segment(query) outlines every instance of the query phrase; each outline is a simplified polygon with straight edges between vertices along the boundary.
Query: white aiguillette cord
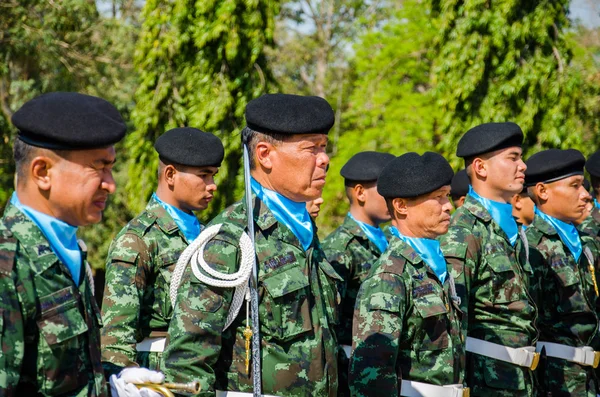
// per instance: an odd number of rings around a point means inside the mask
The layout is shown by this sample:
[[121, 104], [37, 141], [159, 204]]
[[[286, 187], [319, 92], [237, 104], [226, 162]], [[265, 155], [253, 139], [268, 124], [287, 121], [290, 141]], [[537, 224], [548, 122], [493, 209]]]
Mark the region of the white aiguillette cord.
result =
[[223, 330], [226, 330], [236, 318], [245, 299], [249, 300], [248, 287], [248, 281], [252, 272], [253, 261], [255, 253], [253, 244], [247, 234], [243, 233], [240, 239], [239, 244], [241, 255], [241, 262], [239, 270], [233, 274], [222, 273], [214, 269], [204, 260], [203, 255], [204, 249], [207, 243], [219, 233], [222, 224], [212, 225], [203, 230], [199, 236], [186, 248], [180, 256], [172, 275], [170, 289], [170, 298], [172, 306], [175, 307], [177, 295], [181, 280], [188, 263], [191, 265], [192, 271], [199, 281], [211, 286], [222, 288], [235, 288], [235, 291], [225, 325]]

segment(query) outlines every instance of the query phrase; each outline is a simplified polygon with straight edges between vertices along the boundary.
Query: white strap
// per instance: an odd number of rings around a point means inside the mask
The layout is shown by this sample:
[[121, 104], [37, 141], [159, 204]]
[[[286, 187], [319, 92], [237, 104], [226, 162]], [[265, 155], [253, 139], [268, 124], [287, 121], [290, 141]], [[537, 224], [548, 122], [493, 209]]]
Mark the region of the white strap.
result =
[[349, 345], [341, 345], [341, 346], [345, 353], [347, 358], [349, 358], [351, 357], [352, 347]]
[[[180, 256], [172, 275], [169, 294], [172, 306], [175, 307], [176, 303], [177, 294], [183, 274], [189, 262], [191, 265], [193, 274], [202, 282], [208, 285], [223, 288], [235, 288], [234, 294], [230, 308], [223, 331], [227, 329], [236, 318], [242, 306], [244, 299], [249, 299], [248, 282], [252, 271], [255, 254], [254, 246], [249, 236], [245, 232], [241, 235], [239, 243], [241, 254], [240, 268], [237, 272], [230, 274], [218, 272], [205, 262], [203, 255], [203, 251], [206, 244], [215, 236], [220, 232], [221, 224], [212, 225], [203, 230], [200, 234], [183, 252]], [[210, 276], [206, 276], [203, 272], [207, 273]]]
[[157, 352], [161, 353], [165, 350], [166, 338], [147, 338], [136, 344], [136, 350], [139, 352]]
[[468, 389], [464, 388], [461, 384], [456, 384], [440, 386], [431, 384], [418, 382], [407, 380], [401, 380], [401, 390], [400, 395], [407, 397], [462, 397], [463, 395], [468, 395]]
[[[252, 397], [255, 395], [252, 393], [243, 392], [235, 391], [226, 391], [216, 390], [216, 397]], [[264, 394], [261, 396], [266, 397], [279, 397], [277, 396]]]
[[535, 364], [532, 369], [535, 369], [539, 355], [536, 356], [535, 347], [531, 346], [517, 348], [513, 348], [474, 338], [470, 337], [467, 337], [466, 344], [466, 350], [469, 352], [481, 355], [495, 359], [511, 363], [524, 367], [532, 368], [532, 364]]
[[546, 355], [550, 357], [558, 358], [577, 363], [586, 366], [593, 366], [597, 367], [596, 356], [600, 357], [600, 353], [597, 354], [592, 347], [587, 346], [581, 347], [574, 347], [555, 343], [538, 341], [537, 346], [537, 351], [540, 352], [544, 346], [545, 347]]

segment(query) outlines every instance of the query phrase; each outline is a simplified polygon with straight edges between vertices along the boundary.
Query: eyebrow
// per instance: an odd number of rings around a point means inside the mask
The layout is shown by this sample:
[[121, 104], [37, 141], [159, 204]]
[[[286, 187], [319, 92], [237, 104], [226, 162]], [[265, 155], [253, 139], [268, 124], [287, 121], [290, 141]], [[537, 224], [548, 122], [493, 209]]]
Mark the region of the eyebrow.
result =
[[93, 163], [94, 165], [101, 164], [105, 166], [108, 165], [112, 165], [116, 163], [116, 159], [111, 160], [103, 159], [96, 159], [98, 160], [94, 160]]

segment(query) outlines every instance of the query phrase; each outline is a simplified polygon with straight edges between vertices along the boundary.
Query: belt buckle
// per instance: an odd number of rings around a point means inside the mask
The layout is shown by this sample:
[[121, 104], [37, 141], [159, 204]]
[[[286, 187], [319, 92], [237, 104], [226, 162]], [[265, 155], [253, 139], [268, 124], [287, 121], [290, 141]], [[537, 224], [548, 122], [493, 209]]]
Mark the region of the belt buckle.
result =
[[593, 368], [597, 368], [600, 363], [600, 351], [594, 351], [594, 355]]
[[[540, 353], [536, 352], [534, 352], [532, 362], [529, 368], [530, 370], [535, 371], [538, 366], [540, 358]], [[600, 360], [600, 356], [598, 356], [599, 361]]]
[[469, 387], [466, 387], [462, 389], [463, 393], [462, 391], [462, 397], [470, 397], [470, 391]]

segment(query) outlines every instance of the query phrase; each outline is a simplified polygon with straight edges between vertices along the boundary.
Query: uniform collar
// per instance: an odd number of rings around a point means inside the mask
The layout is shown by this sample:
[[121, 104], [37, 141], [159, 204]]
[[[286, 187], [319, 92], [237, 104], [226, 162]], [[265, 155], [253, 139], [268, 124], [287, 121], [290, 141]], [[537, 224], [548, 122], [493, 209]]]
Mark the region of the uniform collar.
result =
[[534, 224], [539, 230], [548, 235], [558, 234], [563, 244], [568, 247], [576, 262], [578, 261], [583, 249], [582, 248], [582, 243], [577, 228], [571, 223], [567, 223], [546, 214], [536, 207], [535, 208], [535, 213]]
[[447, 268], [446, 261], [441, 250], [439, 241], [430, 239], [410, 237], [402, 235], [397, 228], [392, 226], [390, 230], [393, 235], [407, 244], [417, 252], [421, 258], [429, 267], [439, 280], [443, 284], [447, 276]]
[[510, 203], [502, 203], [485, 198], [476, 193], [470, 185], [467, 199], [471, 197], [480, 204], [481, 208], [487, 212], [489, 216], [500, 228], [508, 238], [510, 244], [514, 247], [518, 238], [518, 226], [512, 214], [512, 207]]
[[171, 216], [167, 212], [163, 206], [155, 199], [153, 194], [148, 203], [145, 210], [149, 213], [160, 228], [164, 233], [171, 234], [180, 230], [177, 225]]
[[189, 214], [172, 205], [164, 202], [154, 192], [152, 198], [152, 199], [164, 208], [165, 212], [168, 213], [171, 218], [185, 237], [189, 244], [190, 243], [197, 238], [201, 230], [201, 226], [198, 220], [194, 214]]
[[355, 219], [350, 212], [347, 215], [345, 222], [345, 224], [347, 219], [355, 224], [354, 230], [359, 229], [362, 235], [381, 253], [385, 252], [388, 246], [388, 242], [386, 237], [383, 231], [379, 227], [375, 227], [364, 223]]
[[3, 217], [3, 222], [11, 232], [21, 243], [21, 247], [27, 254], [31, 261], [30, 266], [32, 271], [37, 275], [41, 274], [56, 263], [60, 263], [59, 258], [53, 250], [48, 240], [37, 225], [14, 205], [10, 202], [6, 205]]

